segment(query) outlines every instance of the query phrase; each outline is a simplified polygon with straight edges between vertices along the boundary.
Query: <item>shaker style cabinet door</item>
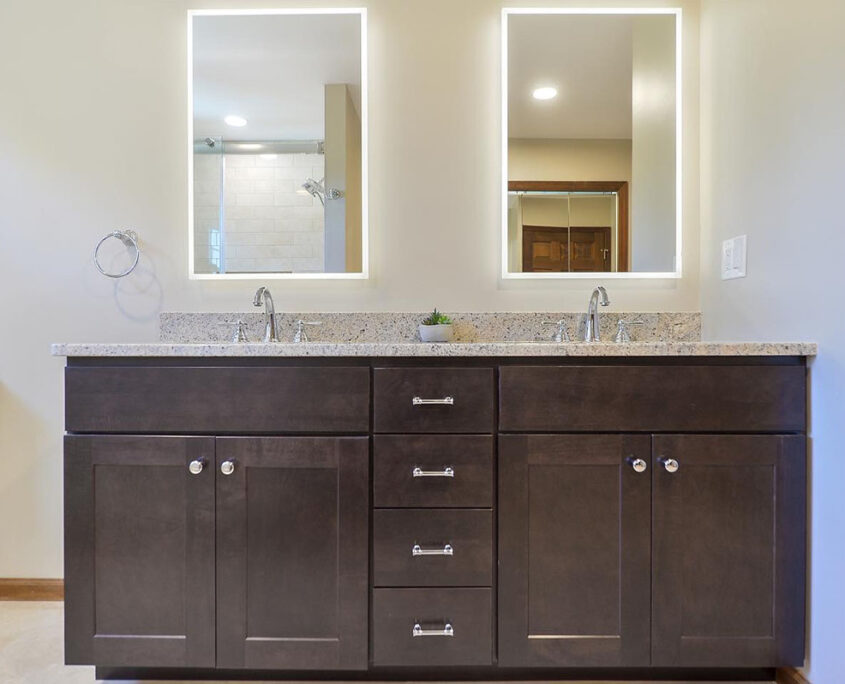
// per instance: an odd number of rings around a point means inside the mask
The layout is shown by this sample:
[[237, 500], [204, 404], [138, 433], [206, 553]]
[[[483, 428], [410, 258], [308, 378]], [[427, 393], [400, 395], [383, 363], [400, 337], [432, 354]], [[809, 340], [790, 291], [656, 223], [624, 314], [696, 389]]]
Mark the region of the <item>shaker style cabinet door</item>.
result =
[[653, 484], [654, 523], [652, 664], [658, 666], [723, 667], [768, 667], [803, 664], [804, 634], [805, 500], [805, 437], [765, 435], [667, 435], [654, 437]]
[[369, 455], [368, 438], [286, 437], [248, 438], [217, 438], [217, 664], [220, 668], [354, 670], [368, 667], [368, 551]]
[[650, 518], [651, 512], [650, 437], [641, 435], [504, 435], [499, 437], [499, 592], [498, 611], [499, 665], [521, 667], [644, 666], [649, 664], [650, 614]]
[[66, 436], [64, 443], [65, 547], [65, 658], [67, 663], [108, 666], [213, 667], [215, 663], [214, 526], [214, 438], [203, 437], [149, 436]]

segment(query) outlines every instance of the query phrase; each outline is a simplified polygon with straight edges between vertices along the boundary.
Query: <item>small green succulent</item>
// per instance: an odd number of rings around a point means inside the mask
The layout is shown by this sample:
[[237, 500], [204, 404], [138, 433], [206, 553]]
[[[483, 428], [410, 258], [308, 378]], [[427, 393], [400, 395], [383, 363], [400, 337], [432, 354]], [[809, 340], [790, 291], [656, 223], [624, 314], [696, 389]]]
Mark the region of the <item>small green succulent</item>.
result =
[[451, 324], [452, 322], [450, 318], [444, 314], [440, 312], [435, 308], [433, 312], [426, 318], [422, 322], [423, 325], [438, 325]]

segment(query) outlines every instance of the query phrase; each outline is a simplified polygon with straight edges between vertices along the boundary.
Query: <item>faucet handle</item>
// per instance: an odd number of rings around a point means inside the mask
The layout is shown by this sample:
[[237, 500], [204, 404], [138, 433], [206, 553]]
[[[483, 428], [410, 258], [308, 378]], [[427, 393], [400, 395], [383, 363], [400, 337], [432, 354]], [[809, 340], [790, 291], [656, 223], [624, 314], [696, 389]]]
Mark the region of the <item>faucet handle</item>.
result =
[[627, 321], [620, 317], [617, 322], [617, 331], [613, 341], [616, 343], [631, 343], [631, 339], [630, 332], [627, 326], [639, 325], [643, 325], [644, 321], [638, 319]]
[[311, 326], [321, 325], [321, 321], [305, 321], [301, 319], [296, 322], [297, 328], [294, 337], [294, 343], [308, 342], [309, 340], [307, 335], [304, 330], [304, 326], [308, 325]]
[[242, 319], [237, 321], [236, 329], [232, 341], [234, 343], [248, 343], [249, 341]]
[[557, 326], [557, 330], [553, 333], [552, 338], [554, 342], [570, 342], [571, 339], [566, 326], [566, 319], [561, 319], [557, 321], [549, 321], [545, 320], [541, 322], [545, 325], [553, 325]]

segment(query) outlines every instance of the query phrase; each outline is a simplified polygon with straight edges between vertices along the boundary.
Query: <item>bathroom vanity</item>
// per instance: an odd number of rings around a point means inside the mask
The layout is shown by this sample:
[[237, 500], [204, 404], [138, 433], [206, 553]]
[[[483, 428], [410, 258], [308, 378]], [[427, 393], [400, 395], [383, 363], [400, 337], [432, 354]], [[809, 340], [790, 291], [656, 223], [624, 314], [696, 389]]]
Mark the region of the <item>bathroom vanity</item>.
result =
[[53, 353], [66, 355], [65, 519], [66, 663], [95, 665], [101, 678], [169, 676], [311, 678], [557, 678], [577, 673], [596, 677], [660, 672], [715, 678], [803, 663], [806, 517], [806, 358], [813, 345], [669, 343], [613, 344], [312, 344], [302, 345], [57, 345]]

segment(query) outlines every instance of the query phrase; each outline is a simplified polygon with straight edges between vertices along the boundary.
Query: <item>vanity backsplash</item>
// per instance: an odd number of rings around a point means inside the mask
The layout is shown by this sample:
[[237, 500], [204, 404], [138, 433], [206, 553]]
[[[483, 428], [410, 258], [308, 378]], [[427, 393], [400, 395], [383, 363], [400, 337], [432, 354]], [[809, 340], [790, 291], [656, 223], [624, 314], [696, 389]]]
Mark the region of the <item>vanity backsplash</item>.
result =
[[[279, 337], [282, 342], [292, 342], [298, 320], [319, 321], [321, 325], [309, 326], [307, 331], [310, 341], [329, 342], [419, 342], [418, 325], [427, 314], [420, 312], [361, 312], [295, 313], [281, 312], [276, 317]], [[531, 341], [551, 340], [556, 328], [555, 323], [561, 319], [566, 320], [566, 327], [573, 340], [583, 339], [584, 312], [511, 312], [447, 313], [454, 322], [454, 342]], [[249, 341], [260, 342], [264, 331], [264, 313], [256, 311], [247, 313], [197, 313], [167, 312], [160, 314], [160, 341], [171, 343], [231, 342], [239, 320], [243, 322]], [[701, 312], [666, 312], [654, 313], [601, 311], [600, 335], [603, 341], [613, 341], [619, 318], [627, 322], [632, 341], [649, 341], [698, 342], [701, 338]]]

